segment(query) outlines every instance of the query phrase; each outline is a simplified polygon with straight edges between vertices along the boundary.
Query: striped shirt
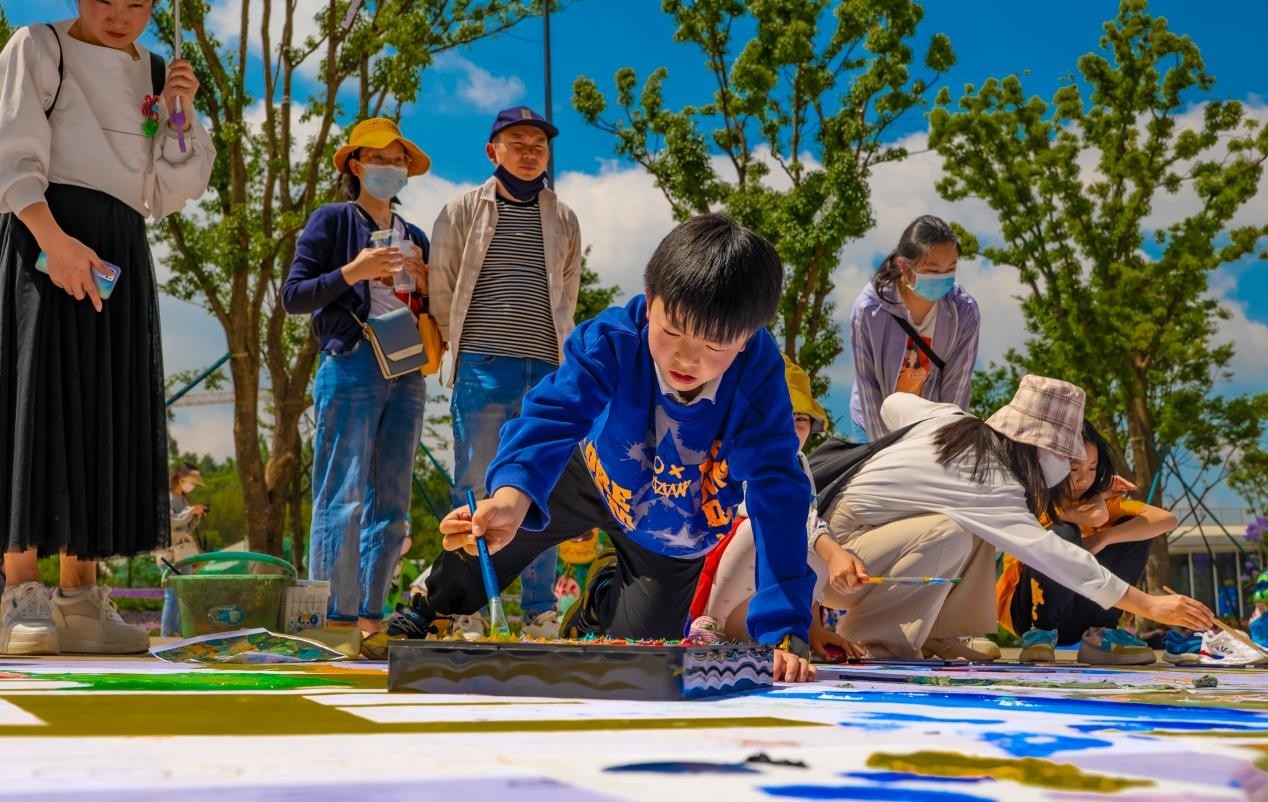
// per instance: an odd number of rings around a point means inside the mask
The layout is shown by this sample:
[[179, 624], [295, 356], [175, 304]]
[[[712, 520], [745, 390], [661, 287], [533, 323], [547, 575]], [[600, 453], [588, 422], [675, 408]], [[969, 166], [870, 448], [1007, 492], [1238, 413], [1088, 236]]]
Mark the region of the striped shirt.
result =
[[459, 351], [501, 356], [538, 359], [554, 364], [559, 363], [559, 351], [552, 314], [539, 206], [536, 199], [529, 203], [519, 203], [507, 200], [499, 195], [497, 199], [497, 226], [482, 264], [463, 326]]

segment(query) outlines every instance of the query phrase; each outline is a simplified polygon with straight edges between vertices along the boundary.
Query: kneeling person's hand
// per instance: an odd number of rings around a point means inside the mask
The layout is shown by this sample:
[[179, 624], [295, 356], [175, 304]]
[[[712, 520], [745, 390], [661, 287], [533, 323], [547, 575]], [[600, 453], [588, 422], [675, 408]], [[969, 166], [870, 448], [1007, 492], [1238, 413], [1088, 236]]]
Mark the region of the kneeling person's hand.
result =
[[444, 536], [442, 544], [444, 549], [451, 551], [461, 549], [472, 555], [478, 554], [475, 539], [478, 535], [484, 536], [491, 554], [497, 552], [513, 539], [528, 511], [531, 501], [528, 495], [513, 487], [501, 487], [492, 496], [477, 503], [474, 519], [469, 509], [465, 507], [454, 509], [440, 521], [439, 530]]

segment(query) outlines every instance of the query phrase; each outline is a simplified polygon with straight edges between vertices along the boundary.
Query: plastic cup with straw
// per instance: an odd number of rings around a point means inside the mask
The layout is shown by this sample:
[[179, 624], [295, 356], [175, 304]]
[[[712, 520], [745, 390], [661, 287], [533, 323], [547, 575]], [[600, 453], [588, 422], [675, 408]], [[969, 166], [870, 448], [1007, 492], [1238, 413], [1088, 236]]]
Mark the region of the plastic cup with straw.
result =
[[[509, 627], [503, 607], [498, 585], [486, 541], [482, 534], [475, 537], [482, 578], [488, 600], [490, 635], [509, 635]], [[469, 488], [466, 492], [467, 500], [473, 523], [476, 512], [476, 500], [473, 492]]]

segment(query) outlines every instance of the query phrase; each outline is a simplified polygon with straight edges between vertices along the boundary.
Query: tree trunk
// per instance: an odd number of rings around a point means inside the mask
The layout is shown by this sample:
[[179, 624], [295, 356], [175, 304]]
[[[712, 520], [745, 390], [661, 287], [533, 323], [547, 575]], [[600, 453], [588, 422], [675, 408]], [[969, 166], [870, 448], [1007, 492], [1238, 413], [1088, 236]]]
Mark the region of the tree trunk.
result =
[[[1134, 481], [1143, 500], [1147, 495], [1161, 466], [1161, 456], [1158, 451], [1153, 427], [1144, 392], [1139, 392], [1128, 400], [1128, 445], [1132, 458]], [[1170, 564], [1167, 537], [1154, 538], [1147, 565], [1145, 579], [1147, 592], [1160, 594], [1170, 579]]]

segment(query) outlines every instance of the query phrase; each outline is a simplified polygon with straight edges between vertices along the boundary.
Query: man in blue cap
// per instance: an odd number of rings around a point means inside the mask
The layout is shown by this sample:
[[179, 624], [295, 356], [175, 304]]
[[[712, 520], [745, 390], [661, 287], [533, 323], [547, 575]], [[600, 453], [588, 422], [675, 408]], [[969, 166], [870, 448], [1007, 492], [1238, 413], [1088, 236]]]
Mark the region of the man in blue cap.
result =
[[[451, 407], [455, 456], [454, 506], [464, 505], [467, 487], [483, 499], [485, 470], [497, 451], [499, 430], [505, 421], [519, 414], [523, 395], [562, 362], [562, 345], [572, 329], [581, 273], [581, 237], [576, 216], [550, 189], [546, 172], [557, 127], [525, 105], [499, 111], [484, 151], [494, 168], [493, 176], [481, 186], [449, 202], [434, 223], [429, 276], [431, 310], [456, 360], [447, 380], [453, 389]], [[554, 638], [558, 630], [554, 594], [556, 550], [552, 548], [535, 560], [521, 576], [525, 632], [533, 637]], [[485, 631], [485, 622], [474, 616], [456, 623], [458, 628]]]

